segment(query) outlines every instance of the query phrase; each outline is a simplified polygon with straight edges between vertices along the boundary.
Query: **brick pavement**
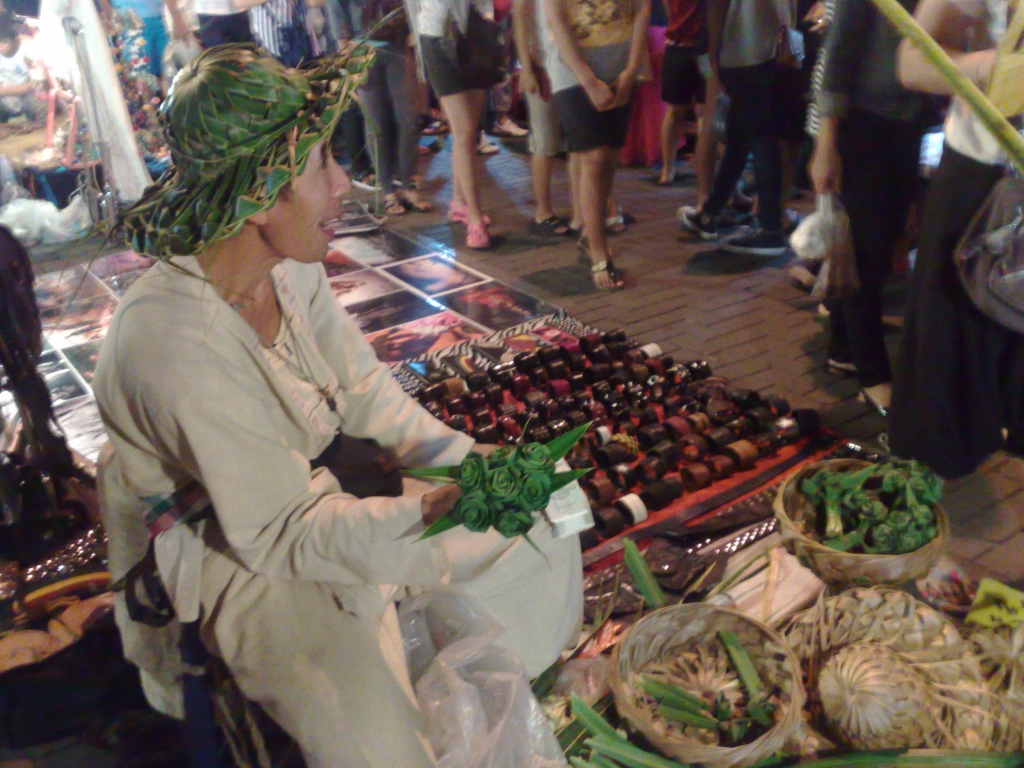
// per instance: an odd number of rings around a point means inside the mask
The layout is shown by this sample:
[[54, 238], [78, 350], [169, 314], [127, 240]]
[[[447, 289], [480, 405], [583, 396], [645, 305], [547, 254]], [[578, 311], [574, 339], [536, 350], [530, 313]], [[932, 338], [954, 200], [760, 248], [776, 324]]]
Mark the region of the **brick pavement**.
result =
[[[486, 170], [482, 191], [485, 208], [494, 221], [495, 249], [478, 253], [462, 247], [463, 229], [444, 222], [444, 211], [451, 196], [449, 151], [425, 159], [421, 166], [427, 192], [437, 203], [437, 210], [430, 215], [410, 214], [395, 225], [455, 247], [459, 261], [561, 306], [584, 322], [605, 329], [624, 327], [633, 339], [658, 342], [667, 352], [682, 358], [706, 358], [717, 372], [741, 386], [785, 394], [794, 405], [821, 408], [824, 423], [845, 437], [861, 440], [876, 438], [885, 428], [884, 420], [856, 399], [856, 381], [826, 371], [826, 335], [815, 305], [786, 278], [787, 257], [771, 260], [727, 254], [695, 241], [679, 228], [674, 213], [677, 206], [694, 203], [696, 193], [692, 176], [667, 189], [652, 184], [655, 170], [620, 169], [615, 188], [619, 202], [638, 222], [611, 241], [617, 264], [628, 271], [629, 289], [611, 294], [596, 291], [591, 285], [588, 266], [581, 264], [573, 240], [540, 241], [525, 234], [526, 221], [532, 214], [532, 193], [525, 141], [507, 141], [500, 153], [483, 160]], [[976, 576], [987, 575], [1024, 588], [1024, 461], [1000, 454], [991, 458], [976, 474], [948, 485], [945, 496], [953, 527], [952, 553]], [[553, 187], [557, 211], [568, 211], [568, 187], [563, 165], [558, 166]], [[894, 285], [888, 300], [897, 313], [904, 286]], [[895, 351], [899, 331], [894, 326], [888, 340]]]

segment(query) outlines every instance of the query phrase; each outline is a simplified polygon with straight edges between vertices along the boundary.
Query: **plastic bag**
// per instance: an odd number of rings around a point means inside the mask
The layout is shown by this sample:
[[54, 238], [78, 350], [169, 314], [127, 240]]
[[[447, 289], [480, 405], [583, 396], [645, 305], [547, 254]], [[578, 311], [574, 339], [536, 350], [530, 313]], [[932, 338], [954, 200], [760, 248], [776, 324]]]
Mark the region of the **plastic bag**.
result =
[[61, 210], [49, 201], [22, 199], [15, 199], [0, 209], [0, 224], [8, 228], [17, 240], [26, 247], [40, 242], [53, 243], [68, 242], [82, 237], [90, 230], [91, 222], [88, 207], [80, 194], [76, 195], [65, 209]]
[[398, 610], [410, 673], [424, 719], [425, 732], [441, 768], [562, 768], [567, 765], [548, 722], [532, 692], [523, 664], [512, 653], [493, 644], [505, 629], [483, 606], [468, 595], [454, 590], [434, 590], [403, 601]]
[[817, 210], [805, 218], [790, 237], [790, 245], [799, 257], [808, 260], [826, 260], [819, 274], [811, 295], [812, 300], [821, 301], [827, 298], [838, 298], [859, 289], [860, 285], [850, 229], [849, 217], [835, 194], [824, 194], [817, 197]]

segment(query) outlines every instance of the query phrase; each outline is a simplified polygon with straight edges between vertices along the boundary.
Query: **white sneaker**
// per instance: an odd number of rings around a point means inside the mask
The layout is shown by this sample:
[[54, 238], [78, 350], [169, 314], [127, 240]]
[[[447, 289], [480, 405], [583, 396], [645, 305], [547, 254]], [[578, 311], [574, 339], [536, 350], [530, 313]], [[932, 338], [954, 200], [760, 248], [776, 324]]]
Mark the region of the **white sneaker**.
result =
[[491, 155], [499, 152], [500, 148], [495, 144], [486, 139], [482, 135], [477, 150], [479, 155]]
[[518, 138], [526, 137], [530, 131], [520, 126], [507, 116], [495, 123], [493, 134], [498, 135], [503, 135]]
[[676, 211], [676, 218], [684, 223], [688, 219], [695, 218], [698, 212], [698, 207], [688, 205], [679, 207]]

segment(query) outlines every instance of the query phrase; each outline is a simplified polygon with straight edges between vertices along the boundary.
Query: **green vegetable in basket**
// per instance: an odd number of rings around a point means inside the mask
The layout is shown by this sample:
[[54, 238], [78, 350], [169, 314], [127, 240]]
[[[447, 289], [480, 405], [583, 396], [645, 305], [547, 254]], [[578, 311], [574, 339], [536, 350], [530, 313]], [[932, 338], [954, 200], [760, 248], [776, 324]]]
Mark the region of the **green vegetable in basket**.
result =
[[707, 715], [711, 708], [705, 700], [675, 686], [664, 683], [645, 676], [641, 681], [641, 689], [650, 696], [656, 699], [661, 703], [675, 709], [689, 711], [695, 714], [702, 714]]
[[825, 497], [824, 502], [826, 518], [825, 537], [831, 539], [841, 536], [844, 532], [843, 527], [841, 500], [842, 488], [837, 484], [829, 484], [825, 486], [824, 493]]
[[700, 715], [687, 710], [673, 708], [662, 703], [655, 711], [656, 714], [666, 719], [682, 723], [682, 724], [705, 729], [716, 730], [723, 726], [719, 721], [706, 715]]
[[627, 537], [624, 543], [624, 561], [648, 607], [652, 609], [664, 608], [667, 602], [664, 594], [634, 542]]

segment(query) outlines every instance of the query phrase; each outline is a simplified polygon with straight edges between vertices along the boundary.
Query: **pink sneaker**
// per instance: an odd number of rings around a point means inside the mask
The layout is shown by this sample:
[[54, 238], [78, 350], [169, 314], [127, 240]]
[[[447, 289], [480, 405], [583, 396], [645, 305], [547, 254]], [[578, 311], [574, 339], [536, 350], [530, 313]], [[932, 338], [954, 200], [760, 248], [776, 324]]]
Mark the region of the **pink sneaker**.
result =
[[[469, 225], [469, 212], [468, 205], [459, 205], [452, 203], [449, 208], [448, 215], [448, 220], [455, 223], [460, 223]], [[485, 214], [483, 217], [484, 224], [489, 226], [492, 223], [490, 217]]]
[[486, 249], [491, 247], [491, 241], [488, 233], [486, 224], [469, 225], [467, 230], [466, 245], [471, 248], [476, 249]]

